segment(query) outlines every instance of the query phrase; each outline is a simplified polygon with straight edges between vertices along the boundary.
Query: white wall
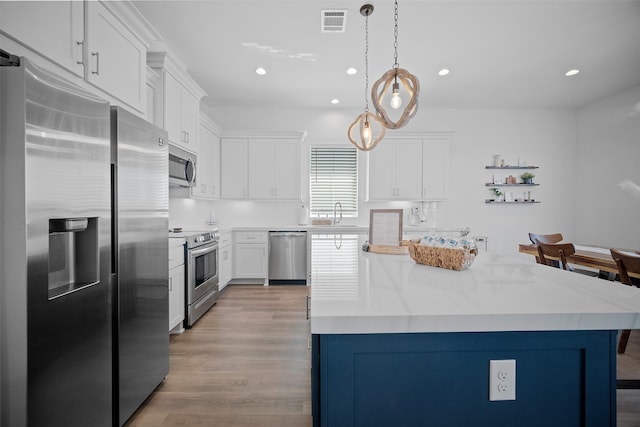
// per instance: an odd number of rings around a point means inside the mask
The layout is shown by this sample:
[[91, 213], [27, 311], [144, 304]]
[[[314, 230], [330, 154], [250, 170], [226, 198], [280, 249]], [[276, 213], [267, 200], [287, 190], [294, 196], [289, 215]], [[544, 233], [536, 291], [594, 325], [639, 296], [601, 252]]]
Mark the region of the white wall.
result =
[[[570, 239], [576, 238], [574, 205], [575, 201], [574, 179], [572, 171], [576, 166], [577, 139], [576, 130], [576, 112], [572, 110], [421, 109], [409, 125], [400, 131], [389, 131], [389, 138], [393, 133], [455, 131], [451, 148], [451, 197], [438, 208], [438, 225], [469, 226], [473, 234], [489, 236], [489, 249], [500, 253], [517, 253], [517, 243], [528, 242], [527, 232], [549, 233], [561, 232]], [[347, 144], [346, 129], [360, 111], [332, 110], [292, 110], [213, 108], [208, 113], [224, 129], [269, 130], [308, 130], [305, 148], [312, 144]], [[297, 224], [296, 202], [215, 201], [211, 202], [188, 200], [178, 197], [172, 192], [170, 219], [170, 226], [203, 227], [210, 211], [214, 209], [222, 228], [241, 225], [250, 226], [284, 226]], [[483, 200], [491, 195], [483, 183], [491, 181], [491, 171], [484, 168], [492, 163], [494, 154], [501, 154], [508, 164], [516, 164], [519, 158], [537, 166], [535, 182], [542, 184], [533, 190], [533, 195], [543, 203], [532, 205], [486, 205]], [[368, 225], [368, 210], [372, 208], [391, 207], [409, 208], [409, 202], [379, 203], [364, 203], [364, 166], [361, 170], [361, 216], [356, 223]], [[308, 191], [306, 182], [303, 186], [306, 200]]]
[[576, 174], [578, 181], [576, 187], [576, 232], [583, 242], [598, 245], [628, 248], [640, 250], [640, 193], [635, 195], [618, 187], [618, 183], [628, 180], [640, 186], [640, 86], [630, 90], [611, 96], [578, 110], [578, 136], [580, 143], [580, 149], [576, 154], [577, 161]]

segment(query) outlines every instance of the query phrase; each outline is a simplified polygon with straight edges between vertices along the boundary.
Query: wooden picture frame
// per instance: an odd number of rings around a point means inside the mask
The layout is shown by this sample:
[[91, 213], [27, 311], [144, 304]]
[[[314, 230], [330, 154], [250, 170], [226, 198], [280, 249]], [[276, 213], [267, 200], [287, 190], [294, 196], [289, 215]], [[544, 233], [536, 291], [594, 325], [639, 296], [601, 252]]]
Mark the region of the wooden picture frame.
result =
[[373, 245], [379, 245], [399, 247], [402, 239], [403, 221], [403, 209], [370, 209], [369, 237], [369, 243]]

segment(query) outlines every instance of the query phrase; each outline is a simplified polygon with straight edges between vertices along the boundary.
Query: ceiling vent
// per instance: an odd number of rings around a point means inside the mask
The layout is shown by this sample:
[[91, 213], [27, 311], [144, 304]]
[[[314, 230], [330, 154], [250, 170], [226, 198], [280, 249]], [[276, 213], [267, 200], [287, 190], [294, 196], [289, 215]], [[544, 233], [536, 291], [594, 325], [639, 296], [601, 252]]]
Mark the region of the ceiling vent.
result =
[[347, 10], [321, 10], [321, 33], [340, 33], [345, 32], [346, 18]]

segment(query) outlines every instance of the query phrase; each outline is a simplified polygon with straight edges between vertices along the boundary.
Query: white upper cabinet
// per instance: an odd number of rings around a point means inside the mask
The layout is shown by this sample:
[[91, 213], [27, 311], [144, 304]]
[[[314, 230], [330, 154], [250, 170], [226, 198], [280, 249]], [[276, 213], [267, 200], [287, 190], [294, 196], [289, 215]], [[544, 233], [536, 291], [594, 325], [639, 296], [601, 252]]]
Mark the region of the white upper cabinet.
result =
[[245, 198], [257, 200], [301, 200], [301, 156], [302, 144], [307, 133], [301, 132], [279, 132], [275, 133], [263, 132], [231, 132], [223, 136], [221, 146], [221, 198]]
[[102, 89], [139, 111], [145, 112], [147, 100], [146, 91], [146, 46], [126, 25], [107, 8], [103, 2], [95, 1], [85, 2], [87, 8], [86, 47], [85, 67], [86, 79], [91, 83]]
[[146, 115], [147, 103], [147, 77], [146, 56], [151, 30], [149, 24], [143, 20], [131, 2], [94, 1], [0, 1], [0, 30], [20, 44], [27, 47], [28, 51], [19, 53], [28, 57], [43, 58], [62, 67], [99, 90], [98, 95], [107, 98], [111, 103], [120, 105], [142, 115]]
[[415, 200], [421, 198], [422, 148], [422, 140], [383, 140], [375, 149], [369, 152], [369, 200], [386, 200], [390, 199], [407, 200]]
[[80, 77], [84, 77], [83, 56], [84, 28], [84, 2], [71, 0], [69, 1], [0, 1], [0, 29], [16, 40]]
[[274, 140], [249, 140], [248, 160], [249, 184], [249, 192], [248, 197], [254, 199], [269, 199], [275, 197], [273, 181], [274, 157], [273, 150]]
[[220, 196], [220, 145], [219, 130], [216, 125], [212, 123], [210, 119], [201, 114], [201, 121], [199, 127], [199, 149], [196, 182], [196, 186], [191, 189], [191, 195], [196, 198], [213, 199], [218, 199]]
[[248, 164], [249, 180], [249, 198], [257, 199], [300, 200], [301, 178], [300, 170], [301, 158], [301, 142], [297, 140], [251, 139], [249, 143], [249, 155]]
[[402, 135], [395, 137], [398, 139], [385, 139], [368, 154], [368, 200], [446, 200], [449, 194], [450, 150], [451, 133], [443, 133]]
[[447, 199], [449, 194], [450, 168], [450, 143], [449, 139], [428, 139], [423, 141], [423, 157], [422, 200], [443, 200]]
[[248, 151], [248, 140], [232, 138], [231, 139], [223, 138], [221, 142], [221, 197], [227, 199], [246, 199], [248, 196], [248, 175], [247, 177], [248, 165], [247, 159]]
[[188, 91], [172, 73], [167, 73], [165, 77], [165, 119], [166, 129], [168, 133], [169, 141], [186, 149], [197, 154], [199, 148], [198, 141], [199, 99]]
[[160, 73], [163, 81], [163, 98], [162, 107], [163, 127], [168, 133], [169, 142], [190, 152], [197, 154], [199, 150], [200, 101], [206, 94], [188, 74], [181, 64], [165, 52], [150, 52], [147, 56], [148, 63], [154, 69]]

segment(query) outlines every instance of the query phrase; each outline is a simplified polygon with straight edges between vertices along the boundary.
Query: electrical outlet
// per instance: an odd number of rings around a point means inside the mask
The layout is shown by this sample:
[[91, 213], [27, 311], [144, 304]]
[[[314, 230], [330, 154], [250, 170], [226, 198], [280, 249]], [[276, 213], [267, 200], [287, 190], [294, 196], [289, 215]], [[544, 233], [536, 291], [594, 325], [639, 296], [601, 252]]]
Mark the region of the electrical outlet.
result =
[[489, 385], [489, 401], [516, 400], [516, 360], [512, 359], [507, 360], [490, 360]]

